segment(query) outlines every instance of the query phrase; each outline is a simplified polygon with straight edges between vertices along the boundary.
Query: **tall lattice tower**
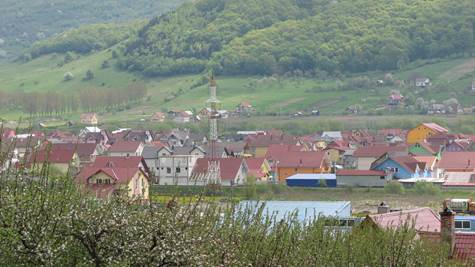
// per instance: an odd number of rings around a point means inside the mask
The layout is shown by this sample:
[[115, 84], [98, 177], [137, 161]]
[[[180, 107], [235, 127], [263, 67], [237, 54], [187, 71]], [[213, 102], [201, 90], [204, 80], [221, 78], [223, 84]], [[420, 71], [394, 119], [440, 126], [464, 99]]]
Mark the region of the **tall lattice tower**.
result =
[[217, 95], [216, 93], [217, 89], [217, 85], [213, 75], [213, 73], [210, 78], [209, 86], [210, 96], [206, 103], [208, 110], [209, 114], [208, 118], [209, 124], [209, 148], [210, 150], [208, 155], [210, 159], [208, 165], [208, 171], [206, 177], [206, 181], [209, 183], [221, 183], [220, 169], [220, 165], [218, 159], [216, 144], [218, 140], [218, 120], [220, 117], [219, 110], [221, 102], [217, 99]]

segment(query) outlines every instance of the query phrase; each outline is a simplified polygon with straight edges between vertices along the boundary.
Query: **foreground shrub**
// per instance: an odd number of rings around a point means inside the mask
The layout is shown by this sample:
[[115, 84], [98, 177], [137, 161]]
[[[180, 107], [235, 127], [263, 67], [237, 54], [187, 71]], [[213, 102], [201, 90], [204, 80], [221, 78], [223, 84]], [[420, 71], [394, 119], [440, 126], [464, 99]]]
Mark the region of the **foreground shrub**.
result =
[[384, 186], [384, 191], [389, 194], [404, 194], [405, 192], [405, 190], [402, 184], [396, 181], [391, 181]]
[[225, 203], [219, 204], [201, 202], [199, 194], [187, 204], [159, 205], [155, 203], [140, 205], [120, 197], [99, 201], [84, 194], [76, 188], [69, 178], [53, 179], [46, 176], [33, 179], [19, 175], [2, 177], [0, 181], [0, 266], [221, 266], [446, 266], [447, 250], [435, 244], [427, 244], [417, 238], [413, 230], [384, 231], [371, 228], [355, 228], [351, 231], [329, 231], [331, 224], [320, 219], [303, 226], [297, 219], [297, 214], [289, 215], [286, 219], [278, 221], [274, 215], [267, 214], [264, 206], [240, 207]]
[[437, 195], [441, 193], [441, 188], [431, 183], [430, 183], [422, 181], [420, 182], [416, 182], [413, 189], [415, 193], [425, 195]]

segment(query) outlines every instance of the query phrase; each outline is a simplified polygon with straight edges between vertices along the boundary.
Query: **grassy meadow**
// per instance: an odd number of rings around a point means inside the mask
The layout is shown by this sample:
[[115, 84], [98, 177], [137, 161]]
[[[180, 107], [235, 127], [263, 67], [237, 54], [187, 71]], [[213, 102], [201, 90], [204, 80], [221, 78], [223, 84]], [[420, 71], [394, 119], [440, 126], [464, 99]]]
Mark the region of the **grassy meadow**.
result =
[[[250, 76], [217, 77], [218, 85], [218, 95], [224, 109], [232, 110], [241, 101], [250, 101], [257, 110], [257, 115], [287, 115], [300, 111], [310, 111], [318, 108], [324, 115], [332, 116], [344, 114], [346, 108], [352, 105], [359, 105], [365, 114], [380, 115], [400, 114], [405, 112], [396, 110], [391, 112], [384, 109], [391, 90], [400, 90], [402, 94], [413, 98], [422, 97], [427, 101], [433, 99], [439, 102], [454, 96], [467, 108], [475, 104], [475, 94], [469, 93], [469, 87], [475, 75], [475, 58], [460, 58], [433, 61], [420, 61], [412, 63], [403, 70], [393, 74], [394, 79], [406, 79], [415, 73], [431, 78], [434, 86], [419, 90], [408, 87], [377, 87], [352, 90], [335, 90], [337, 84], [347, 81], [353, 77], [337, 79], [290, 77], [272, 77]], [[208, 84], [203, 84], [201, 75], [193, 75], [148, 79], [136, 74], [118, 71], [114, 68], [110, 49], [100, 52], [83, 56], [75, 55], [72, 62], [64, 64], [64, 55], [56, 54], [41, 57], [26, 63], [19, 62], [0, 64], [0, 90], [9, 91], [49, 91], [71, 92], [93, 87], [106, 89], [123, 88], [134, 82], [144, 82], [148, 90], [149, 98], [139, 105], [131, 105], [125, 110], [101, 114], [101, 121], [108, 122], [140, 121], [149, 118], [152, 113], [172, 109], [200, 110], [208, 97]], [[8, 120], [15, 120], [25, 115], [17, 110], [0, 110], [1, 118]], [[367, 76], [372, 80], [382, 79], [386, 73], [364, 73], [357, 76]], [[83, 79], [89, 69], [93, 72], [95, 78], [87, 82]], [[63, 119], [74, 120], [79, 119], [79, 114], [66, 114]], [[63, 75], [70, 71], [74, 76], [73, 80], [66, 82]], [[110, 67], [106, 68], [101, 67], [106, 60], [110, 61]]]

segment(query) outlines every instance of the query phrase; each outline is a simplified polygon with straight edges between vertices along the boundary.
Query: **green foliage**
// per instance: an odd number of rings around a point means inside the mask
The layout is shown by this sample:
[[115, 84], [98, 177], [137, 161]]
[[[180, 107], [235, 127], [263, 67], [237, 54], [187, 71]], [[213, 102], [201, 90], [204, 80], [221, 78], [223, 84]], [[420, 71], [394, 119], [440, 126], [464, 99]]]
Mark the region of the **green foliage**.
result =
[[401, 195], [405, 193], [405, 190], [402, 184], [396, 181], [391, 181], [384, 186], [384, 191], [389, 194], [396, 194]]
[[217, 73], [230, 75], [241, 74], [265, 75], [276, 74], [307, 75], [312, 76], [328, 73], [335, 75], [343, 72], [354, 73], [376, 70], [388, 70], [401, 69], [411, 62], [420, 59], [437, 58], [471, 53], [474, 45], [474, 17], [475, 5], [473, 1], [465, 0], [455, 2], [448, 0], [432, 0], [430, 5], [421, 0], [414, 1], [398, 0], [391, 4], [376, 0], [346, 0], [338, 1], [320, 0], [306, 1], [272, 0], [253, 1], [249, 0], [201, 0], [183, 6], [175, 11], [152, 20], [140, 30], [137, 36], [129, 39], [125, 45], [124, 56], [119, 58], [119, 66], [125, 70], [139, 71], [148, 76], [159, 76], [188, 73], [198, 73], [209, 67]]
[[257, 191], [256, 178], [252, 176], [248, 176], [247, 178], [245, 188], [246, 186], [245, 193], [246, 199], [252, 200], [257, 198]]
[[182, 204], [174, 199], [166, 203], [150, 203], [153, 205], [140, 205], [120, 196], [100, 201], [82, 193], [70, 179], [52, 179], [47, 176], [36, 177], [36, 182], [24, 176], [16, 177], [13, 171], [8, 178], [3, 174], [0, 180], [0, 258], [1, 266], [224, 266], [447, 266], [448, 247], [435, 243], [425, 242], [416, 236], [416, 232], [408, 226], [399, 230], [377, 230], [371, 227], [356, 227], [351, 231], [328, 231], [329, 227], [339, 224], [335, 221], [319, 219], [304, 226], [297, 221], [297, 214], [291, 214], [285, 219], [277, 221], [275, 216], [266, 213], [264, 206], [238, 208], [230, 203], [218, 205], [202, 201], [195, 203], [190, 202]]
[[[14, 0], [2, 0], [0, 3], [0, 9], [2, 13], [0, 17], [0, 36], [5, 42], [4, 46], [6, 50], [15, 54], [20, 54], [22, 49], [36, 41], [40, 41], [65, 31], [87, 24], [92, 24], [129, 21], [137, 19], [144, 19], [158, 14], [162, 14], [174, 9], [187, 0], [135, 0], [133, 3], [128, 0], [104, 0], [100, 1], [90, 0], [73, 1], [65, 0], [22, 0], [18, 1]], [[71, 43], [78, 49], [77, 44], [86, 42], [91, 43], [88, 39], [92, 38], [84, 35], [81, 37], [76, 35]], [[104, 39], [97, 35], [99, 44], [103, 44]], [[53, 47], [51, 42], [45, 42], [44, 44]], [[62, 43], [61, 36], [58, 40], [56, 37], [52, 38]], [[121, 35], [123, 33], [115, 32], [115, 34]]]
[[441, 192], [441, 188], [431, 183], [425, 182], [416, 182], [413, 189], [416, 194], [423, 195], [439, 195]]
[[93, 80], [94, 78], [94, 73], [90, 70], [89, 69], [86, 73], [85, 78], [84, 76], [83, 80], [88, 81]]

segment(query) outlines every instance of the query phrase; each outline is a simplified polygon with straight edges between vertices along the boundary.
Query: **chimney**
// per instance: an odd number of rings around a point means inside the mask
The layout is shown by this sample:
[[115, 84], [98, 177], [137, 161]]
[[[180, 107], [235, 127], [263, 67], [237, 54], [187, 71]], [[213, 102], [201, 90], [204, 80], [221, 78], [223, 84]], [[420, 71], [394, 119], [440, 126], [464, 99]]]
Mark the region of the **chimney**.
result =
[[377, 211], [378, 214], [385, 214], [390, 212], [390, 207], [384, 202], [380, 202], [382, 203], [378, 206]]
[[441, 213], [440, 211], [441, 223], [441, 240], [448, 243], [450, 247], [450, 255], [452, 255], [454, 251], [455, 243], [455, 212], [452, 211], [446, 204], [446, 202], [444, 202], [444, 209]]

